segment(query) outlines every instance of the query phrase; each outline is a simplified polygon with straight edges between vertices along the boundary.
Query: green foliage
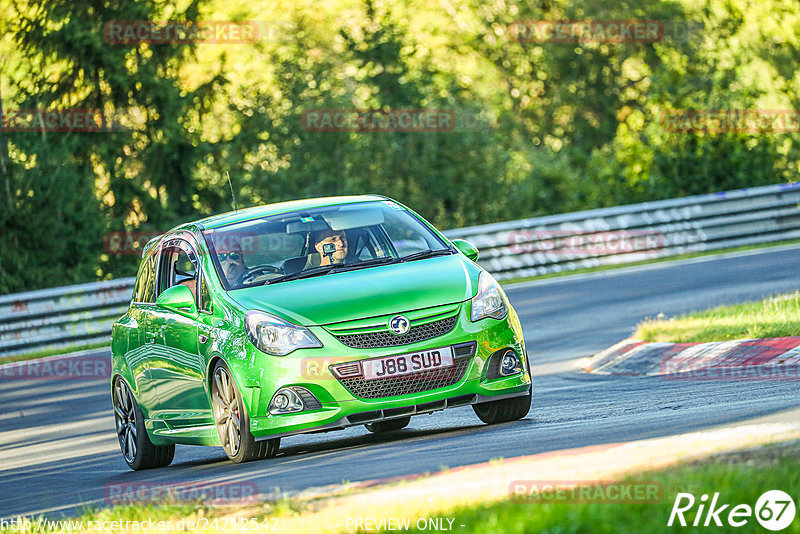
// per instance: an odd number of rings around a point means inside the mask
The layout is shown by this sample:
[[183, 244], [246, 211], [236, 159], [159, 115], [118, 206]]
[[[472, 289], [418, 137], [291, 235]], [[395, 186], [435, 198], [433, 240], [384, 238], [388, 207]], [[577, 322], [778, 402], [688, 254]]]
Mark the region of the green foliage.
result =
[[[0, 181], [5, 198], [0, 207], [0, 293], [133, 274], [137, 257], [109, 255], [103, 248], [103, 234], [122, 231], [165, 231], [179, 222], [232, 208], [225, 172], [230, 170], [240, 207], [302, 197], [378, 192], [399, 199], [446, 228], [796, 180], [800, 164], [796, 134], [673, 132], [662, 125], [663, 112], [679, 109], [799, 109], [800, 83], [792, 68], [800, 57], [800, 6], [789, 0], [710, 0], [699, 6], [689, 0], [501, 2], [454, 0], [429, 5], [411, 0], [353, 0], [282, 3], [266, 0], [237, 4], [221, 0], [167, 2], [99, 0], [14, 1], [0, 8], [3, 108], [100, 108], [108, 113], [135, 118], [114, 132], [0, 132]], [[104, 39], [103, 24], [116, 20], [214, 20], [263, 21], [261, 38], [251, 44], [110, 44]], [[655, 43], [521, 43], [510, 29], [517, 20], [647, 19], [665, 21], [665, 38]], [[314, 131], [303, 124], [303, 113], [320, 109], [376, 110], [437, 109], [456, 114], [454, 131]]]
[[762, 300], [723, 306], [670, 318], [647, 319], [638, 325], [632, 337], [645, 341], [692, 342], [707, 342], [796, 336], [800, 335], [800, 292], [795, 292], [766, 298]]

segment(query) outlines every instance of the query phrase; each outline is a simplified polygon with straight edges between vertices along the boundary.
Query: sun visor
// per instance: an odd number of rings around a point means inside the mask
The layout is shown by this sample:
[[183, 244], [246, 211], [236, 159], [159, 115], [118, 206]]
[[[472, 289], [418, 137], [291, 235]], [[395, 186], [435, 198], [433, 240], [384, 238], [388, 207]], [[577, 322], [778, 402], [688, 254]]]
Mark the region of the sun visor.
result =
[[328, 224], [332, 230], [336, 231], [377, 225], [384, 223], [384, 214], [380, 209], [359, 207], [357, 208], [347, 208], [345, 207], [337, 211], [324, 213], [321, 216]]
[[286, 234], [299, 233], [316, 232], [329, 229], [328, 225], [323, 220], [312, 220], [306, 221], [300, 220], [287, 223], [286, 226]]

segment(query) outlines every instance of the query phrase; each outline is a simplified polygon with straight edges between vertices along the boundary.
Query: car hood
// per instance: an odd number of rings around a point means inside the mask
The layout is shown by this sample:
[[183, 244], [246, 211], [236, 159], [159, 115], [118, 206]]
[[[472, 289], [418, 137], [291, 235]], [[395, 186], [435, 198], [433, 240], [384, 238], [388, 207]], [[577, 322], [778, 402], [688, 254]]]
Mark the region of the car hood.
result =
[[480, 270], [474, 263], [459, 254], [454, 254], [397, 264], [379, 266], [250, 288], [235, 290], [228, 293], [232, 299], [245, 309], [255, 309], [278, 315], [297, 324], [308, 325], [324, 325], [338, 322], [408, 311], [467, 300], [474, 295]]

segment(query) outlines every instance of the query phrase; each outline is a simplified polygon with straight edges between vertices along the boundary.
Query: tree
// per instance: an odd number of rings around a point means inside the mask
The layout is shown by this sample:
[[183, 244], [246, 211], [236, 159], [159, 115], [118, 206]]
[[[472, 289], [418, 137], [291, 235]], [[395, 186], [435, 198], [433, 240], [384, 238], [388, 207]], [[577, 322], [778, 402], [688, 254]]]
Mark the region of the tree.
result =
[[103, 232], [112, 231], [164, 229], [195, 214], [196, 185], [193, 174], [196, 159], [202, 156], [204, 142], [190, 130], [192, 117], [202, 113], [211, 100], [215, 87], [225, 82], [219, 75], [188, 91], [182, 84], [180, 66], [194, 60], [192, 44], [109, 44], [103, 25], [111, 21], [156, 21], [168, 18], [197, 19], [200, 0], [192, 2], [182, 12], [170, 13], [167, 6], [146, 1], [120, 2], [56, 0], [45, 3], [16, 1], [5, 15], [5, 22], [13, 28], [16, 71], [10, 81], [16, 109], [56, 110], [63, 115], [71, 110], [102, 110], [106, 121], [121, 119], [120, 124], [87, 133], [75, 127], [68, 131], [6, 132], [9, 154], [5, 176], [7, 190], [12, 191], [2, 223], [4, 240], [9, 244], [1, 253], [0, 265], [11, 265], [0, 291], [56, 285], [134, 272], [136, 258], [106, 254], [103, 248]]

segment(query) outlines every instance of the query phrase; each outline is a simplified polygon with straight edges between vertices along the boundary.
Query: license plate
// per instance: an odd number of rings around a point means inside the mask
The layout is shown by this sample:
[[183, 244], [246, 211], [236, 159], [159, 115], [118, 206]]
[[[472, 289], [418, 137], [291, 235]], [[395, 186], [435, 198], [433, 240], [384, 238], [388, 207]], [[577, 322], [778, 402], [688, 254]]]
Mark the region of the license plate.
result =
[[364, 376], [366, 380], [399, 376], [433, 369], [450, 367], [454, 365], [452, 347], [445, 347], [401, 355], [391, 356], [362, 361]]

